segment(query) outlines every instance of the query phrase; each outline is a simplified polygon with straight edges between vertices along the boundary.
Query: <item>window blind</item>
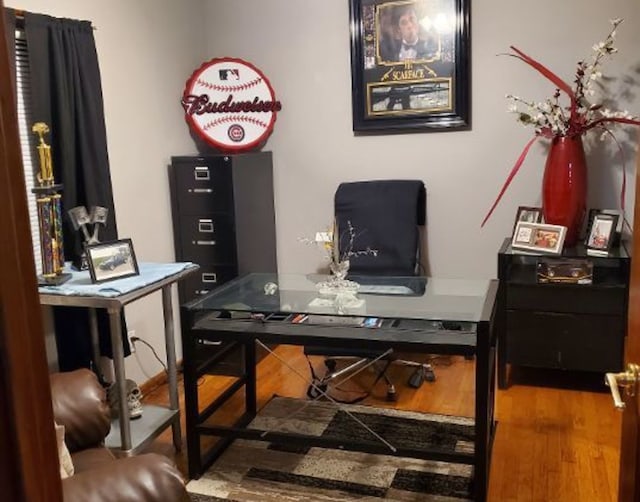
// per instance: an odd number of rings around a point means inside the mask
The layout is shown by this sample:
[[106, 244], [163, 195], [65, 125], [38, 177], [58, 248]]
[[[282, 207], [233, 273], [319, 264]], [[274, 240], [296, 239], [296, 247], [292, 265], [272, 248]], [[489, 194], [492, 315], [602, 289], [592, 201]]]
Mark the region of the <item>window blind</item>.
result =
[[35, 176], [39, 167], [33, 163], [37, 157], [35, 147], [34, 135], [31, 130], [33, 122], [31, 104], [29, 58], [28, 48], [23, 30], [16, 30], [16, 74], [17, 110], [20, 140], [30, 221], [30, 226], [33, 249], [33, 253], [37, 274], [42, 274], [39, 228], [35, 193], [31, 192], [35, 182]]

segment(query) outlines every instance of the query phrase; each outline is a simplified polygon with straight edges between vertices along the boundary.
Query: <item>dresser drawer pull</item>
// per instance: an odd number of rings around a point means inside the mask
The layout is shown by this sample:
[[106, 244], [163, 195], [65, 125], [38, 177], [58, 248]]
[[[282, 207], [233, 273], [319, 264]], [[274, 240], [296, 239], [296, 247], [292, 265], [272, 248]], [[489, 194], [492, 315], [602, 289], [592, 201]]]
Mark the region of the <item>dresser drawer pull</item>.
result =
[[199, 232], [204, 233], [212, 233], [214, 232], [214, 228], [213, 221], [210, 219], [199, 219], [198, 224], [198, 228]]
[[200, 240], [196, 241], [191, 241], [194, 243], [199, 246], [214, 246], [216, 245], [216, 241], [214, 240]]
[[202, 289], [204, 290], [196, 290], [194, 293], [197, 295], [203, 295], [209, 293], [210, 290], [206, 290]]
[[205, 283], [217, 283], [217, 274], [215, 273], [203, 273], [202, 276], [202, 282]]
[[194, 175], [195, 179], [199, 181], [203, 181], [210, 180], [210, 175], [209, 168], [206, 166], [198, 166], [194, 168]]
[[213, 189], [209, 188], [203, 189], [205, 188], [197, 188], [195, 189], [188, 189], [188, 192], [191, 193], [201, 194], [202, 193], [213, 193]]

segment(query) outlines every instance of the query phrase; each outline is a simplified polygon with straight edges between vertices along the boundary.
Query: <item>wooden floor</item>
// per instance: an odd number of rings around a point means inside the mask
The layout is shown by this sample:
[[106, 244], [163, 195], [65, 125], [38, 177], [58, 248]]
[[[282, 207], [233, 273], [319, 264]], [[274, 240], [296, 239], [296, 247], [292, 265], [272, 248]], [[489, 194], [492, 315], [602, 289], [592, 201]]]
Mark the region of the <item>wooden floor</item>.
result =
[[[620, 415], [613, 407], [611, 398], [598, 375], [573, 374], [528, 370], [513, 373], [511, 388], [498, 392], [496, 415], [499, 423], [494, 445], [490, 478], [489, 501], [502, 502], [520, 501], [561, 502], [571, 501], [604, 502], [616, 500], [620, 433]], [[474, 361], [458, 357], [433, 359], [438, 381], [424, 384], [420, 390], [414, 390], [406, 385], [411, 369], [395, 368], [390, 372], [398, 391], [398, 402], [392, 405], [385, 401], [386, 386], [381, 382], [377, 385], [373, 396], [365, 403], [436, 413], [472, 416], [474, 408]], [[296, 373], [307, 376], [310, 370], [299, 347], [282, 346], [277, 349], [278, 356], [289, 363], [295, 371], [284, 367], [276, 357], [268, 356], [258, 365], [258, 398], [261, 406], [275, 394], [296, 397], [304, 397], [307, 385]], [[166, 431], [152, 445], [151, 450], [172, 456], [182, 471], [186, 474], [186, 458], [184, 453], [177, 454], [173, 450], [170, 431]], [[228, 378], [208, 376], [202, 379], [199, 389], [201, 402], [209, 401], [228, 383]], [[167, 403], [167, 386], [164, 385], [144, 397], [147, 403]], [[371, 375], [364, 372], [356, 382], [366, 388]], [[322, 370], [322, 361], [317, 360], [315, 366]], [[183, 388], [180, 391], [181, 407], [183, 403]], [[350, 389], [357, 390], [359, 385], [352, 384]]]

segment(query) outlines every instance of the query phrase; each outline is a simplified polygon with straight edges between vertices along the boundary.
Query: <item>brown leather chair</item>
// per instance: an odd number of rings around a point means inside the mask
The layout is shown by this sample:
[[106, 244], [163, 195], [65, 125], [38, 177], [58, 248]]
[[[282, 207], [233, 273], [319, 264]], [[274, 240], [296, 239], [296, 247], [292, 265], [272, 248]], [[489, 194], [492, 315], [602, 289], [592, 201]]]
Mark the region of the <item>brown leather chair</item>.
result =
[[106, 502], [175, 502], [189, 501], [181, 475], [169, 458], [156, 454], [146, 454], [125, 458], [116, 459], [104, 445], [104, 440], [110, 429], [110, 414], [105, 391], [91, 371], [85, 369], [69, 372], [51, 374], [51, 385], [54, 417], [57, 423], [65, 427], [65, 442], [71, 454], [75, 473], [62, 481], [65, 502], [85, 501]]

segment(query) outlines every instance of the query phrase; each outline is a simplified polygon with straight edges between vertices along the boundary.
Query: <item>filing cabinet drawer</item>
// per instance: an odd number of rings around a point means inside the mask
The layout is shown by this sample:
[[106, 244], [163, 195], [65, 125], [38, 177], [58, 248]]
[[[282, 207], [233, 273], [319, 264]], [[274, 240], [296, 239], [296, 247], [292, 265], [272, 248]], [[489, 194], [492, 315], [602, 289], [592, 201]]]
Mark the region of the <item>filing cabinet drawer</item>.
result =
[[232, 176], [229, 165], [219, 162], [212, 162], [210, 159], [202, 162], [182, 163], [175, 165], [174, 173], [180, 214], [191, 214], [229, 211], [232, 206], [233, 199]]
[[182, 255], [184, 259], [200, 264], [205, 263], [236, 263], [236, 251], [235, 234], [232, 221], [228, 215], [216, 215], [211, 217], [204, 217], [198, 216], [182, 218], [181, 233], [180, 239]]
[[207, 294], [218, 286], [228, 281], [237, 276], [237, 267], [233, 266], [220, 266], [205, 263], [200, 265], [200, 270], [188, 276], [180, 283], [181, 303], [189, 301], [198, 296]]

